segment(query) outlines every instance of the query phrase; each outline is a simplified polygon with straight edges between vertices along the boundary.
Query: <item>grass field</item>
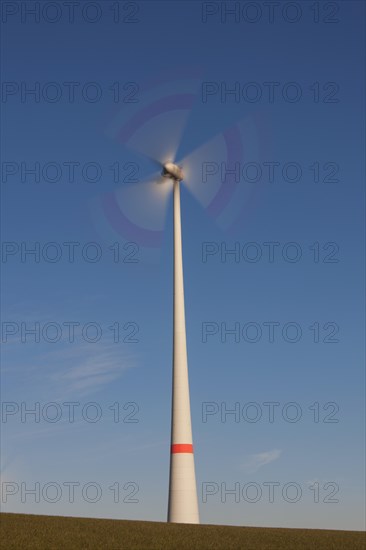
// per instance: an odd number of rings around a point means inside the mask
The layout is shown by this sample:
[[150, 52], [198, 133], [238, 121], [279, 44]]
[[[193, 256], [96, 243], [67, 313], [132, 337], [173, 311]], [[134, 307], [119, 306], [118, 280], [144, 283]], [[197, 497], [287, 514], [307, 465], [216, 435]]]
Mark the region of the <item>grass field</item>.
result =
[[304, 550], [312, 549], [317, 550], [334, 549], [361, 550], [366, 548], [364, 532], [299, 529], [241, 527], [206, 525], [182, 525], [151, 522], [79, 518], [2, 513], [0, 517], [1, 521], [1, 548], [8, 550], [16, 549], [21, 550], [35, 549], [40, 550], [87, 550], [91, 549], [116, 550], [122, 549], [135, 550], [163, 550], [167, 549], [194, 550], [208, 549], [217, 550]]

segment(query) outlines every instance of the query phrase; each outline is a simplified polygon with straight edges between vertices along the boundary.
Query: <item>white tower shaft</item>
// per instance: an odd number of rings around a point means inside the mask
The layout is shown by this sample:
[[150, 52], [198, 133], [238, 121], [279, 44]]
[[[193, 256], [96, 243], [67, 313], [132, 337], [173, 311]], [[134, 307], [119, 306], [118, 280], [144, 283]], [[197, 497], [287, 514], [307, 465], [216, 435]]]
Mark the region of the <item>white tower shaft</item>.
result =
[[199, 523], [199, 517], [192, 437], [190, 405], [185, 320], [183, 269], [181, 225], [180, 190], [180, 182], [175, 179], [174, 184], [174, 318], [173, 341], [173, 376], [172, 401], [171, 450], [169, 491], [168, 522], [185, 523]]

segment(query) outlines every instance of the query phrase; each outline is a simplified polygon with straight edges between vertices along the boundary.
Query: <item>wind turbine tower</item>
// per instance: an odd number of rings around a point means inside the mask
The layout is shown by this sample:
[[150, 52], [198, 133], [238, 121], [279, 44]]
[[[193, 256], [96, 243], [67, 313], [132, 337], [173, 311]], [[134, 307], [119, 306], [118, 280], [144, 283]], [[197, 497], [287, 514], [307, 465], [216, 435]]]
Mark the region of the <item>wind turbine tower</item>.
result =
[[174, 188], [173, 192], [174, 240], [174, 291], [173, 336], [173, 372], [172, 395], [171, 443], [168, 516], [168, 522], [199, 524], [199, 515], [192, 437], [187, 354], [184, 293], [182, 246], [180, 194], [180, 183], [184, 178], [183, 170], [177, 165], [172, 163], [166, 163], [163, 167], [162, 175], [173, 180]]

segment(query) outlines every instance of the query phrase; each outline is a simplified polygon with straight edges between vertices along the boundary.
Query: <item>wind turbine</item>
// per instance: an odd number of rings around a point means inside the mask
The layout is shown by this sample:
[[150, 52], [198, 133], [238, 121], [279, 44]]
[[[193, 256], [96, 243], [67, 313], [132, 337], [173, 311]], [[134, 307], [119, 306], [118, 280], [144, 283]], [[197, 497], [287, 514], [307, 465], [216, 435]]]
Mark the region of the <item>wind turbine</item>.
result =
[[167, 95], [162, 97], [158, 85], [147, 87], [142, 106], [138, 103], [129, 105], [129, 110], [122, 109], [108, 126], [107, 134], [115, 139], [128, 150], [147, 161], [149, 177], [105, 194], [101, 199], [92, 203], [92, 211], [96, 226], [108, 242], [121, 236], [141, 245], [143, 252], [159, 250], [164, 227], [163, 221], [168, 199], [173, 191], [174, 259], [173, 332], [173, 370], [171, 416], [171, 433], [168, 522], [187, 523], [199, 523], [199, 515], [192, 436], [186, 336], [182, 247], [180, 191], [181, 183], [201, 204], [212, 219], [225, 230], [244, 217], [243, 212], [258, 186], [252, 186], [249, 192], [245, 185], [239, 185], [232, 173], [223, 182], [219, 172], [207, 182], [202, 178], [203, 158], [210, 168], [219, 165], [218, 160], [226, 161], [230, 168], [243, 159], [245, 150], [250, 160], [256, 160], [262, 145], [264, 132], [259, 130], [257, 123], [249, 117], [221, 132], [208, 141], [196, 142], [193, 148], [187, 147], [189, 132], [186, 123], [197, 96], [181, 80], [181, 73], [174, 82], [161, 81], [163, 87], [167, 86]]

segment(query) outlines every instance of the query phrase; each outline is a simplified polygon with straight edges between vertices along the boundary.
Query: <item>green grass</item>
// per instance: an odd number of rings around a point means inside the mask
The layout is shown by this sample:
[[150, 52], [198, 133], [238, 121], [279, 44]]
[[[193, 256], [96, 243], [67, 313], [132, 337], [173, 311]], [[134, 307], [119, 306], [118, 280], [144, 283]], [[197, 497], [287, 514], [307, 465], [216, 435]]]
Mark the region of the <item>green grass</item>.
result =
[[366, 549], [364, 532], [300, 529], [241, 527], [206, 525], [187, 525], [152, 522], [44, 516], [2, 513], [0, 517], [1, 521], [1, 548], [23, 550], [33, 549], [42, 550], [87, 550], [91, 549], [116, 550], [122, 549], [135, 550], [163, 550], [168, 549], [191, 550], [242, 550], [306, 550], [311, 549], [318, 550], [329, 549], [340, 550], [344, 549], [355, 550]]

